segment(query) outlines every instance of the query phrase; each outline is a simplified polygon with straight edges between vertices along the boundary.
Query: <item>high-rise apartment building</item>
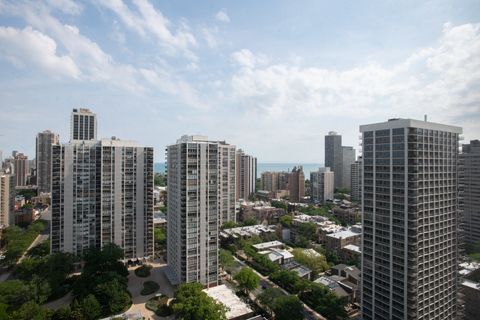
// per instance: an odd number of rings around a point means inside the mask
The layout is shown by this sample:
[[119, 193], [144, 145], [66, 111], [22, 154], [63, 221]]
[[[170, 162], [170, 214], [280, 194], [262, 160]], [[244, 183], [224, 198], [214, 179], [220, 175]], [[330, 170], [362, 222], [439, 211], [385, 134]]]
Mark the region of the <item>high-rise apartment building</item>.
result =
[[242, 199], [247, 200], [255, 191], [257, 171], [257, 158], [251, 156], [244, 153], [240, 148], [236, 153], [236, 200]]
[[[174, 284], [185, 282], [199, 282], [207, 286], [214, 286], [218, 284], [218, 243], [219, 229], [222, 223], [228, 221], [235, 221], [235, 180], [225, 179], [221, 176], [232, 169], [235, 178], [235, 146], [230, 146], [224, 142], [210, 141], [204, 136], [182, 136], [176, 143], [167, 147], [167, 179], [168, 183], [167, 204], [168, 209], [167, 254], [169, 267], [167, 273], [169, 280]], [[230, 182], [233, 186], [233, 198], [231, 192]]]
[[15, 198], [15, 184], [16, 180], [14, 175], [2, 173], [0, 170], [0, 230], [14, 224]]
[[353, 200], [357, 201], [361, 201], [362, 176], [362, 157], [360, 156], [357, 161], [351, 164], [351, 195]]
[[13, 158], [14, 168], [14, 172], [16, 179], [16, 186], [26, 186], [27, 184], [27, 178], [29, 174], [29, 166], [28, 157], [22, 153], [16, 153], [14, 159]]
[[305, 196], [305, 179], [304, 175], [303, 168], [304, 167], [300, 166], [298, 167], [294, 167], [289, 175], [288, 182], [289, 197], [290, 201], [294, 202], [298, 202], [302, 201]]
[[286, 172], [264, 171], [266, 172], [262, 172], [261, 177], [261, 182], [262, 190], [265, 190], [275, 192], [279, 190], [286, 190], [288, 189], [288, 185], [289, 177], [290, 173]]
[[464, 144], [462, 147], [462, 152], [460, 156], [462, 167], [461, 185], [463, 190], [463, 215], [462, 228], [464, 231], [464, 240], [470, 244], [480, 241], [480, 140], [473, 140], [468, 144]]
[[52, 160], [51, 162], [52, 145], [59, 143], [59, 135], [48, 130], [46, 130], [37, 134], [36, 143], [36, 169], [38, 192], [42, 192], [46, 193], [51, 192], [51, 168]]
[[342, 184], [342, 173], [343, 167], [342, 163], [343, 159], [342, 152], [342, 136], [331, 130], [325, 137], [325, 167], [329, 167], [333, 171], [335, 176], [334, 187], [336, 188], [340, 188]]
[[97, 140], [97, 123], [96, 114], [85, 108], [78, 109], [73, 109], [71, 116], [70, 137], [70, 142], [87, 140]]
[[328, 200], [334, 200], [334, 172], [332, 172], [328, 166], [323, 168], [319, 168], [319, 170], [310, 172], [310, 189], [311, 199], [313, 203], [320, 204], [324, 204]]
[[362, 307], [363, 319], [390, 320], [408, 319], [437, 320], [456, 319], [457, 313], [458, 218], [459, 214], [458, 187], [458, 154], [460, 127], [407, 119], [393, 119], [386, 122], [360, 126], [363, 144], [363, 193], [362, 198], [363, 220], [362, 271]]
[[341, 188], [351, 189], [351, 166], [355, 161], [355, 149], [352, 148], [354, 147], [342, 146], [342, 179]]
[[105, 139], [100, 141], [81, 141], [52, 146], [52, 205], [51, 246], [52, 252], [68, 252], [79, 255], [91, 247], [100, 247], [113, 242], [122, 248], [126, 259], [153, 257], [153, 148], [140, 146], [133, 142], [114, 139], [110, 140]]

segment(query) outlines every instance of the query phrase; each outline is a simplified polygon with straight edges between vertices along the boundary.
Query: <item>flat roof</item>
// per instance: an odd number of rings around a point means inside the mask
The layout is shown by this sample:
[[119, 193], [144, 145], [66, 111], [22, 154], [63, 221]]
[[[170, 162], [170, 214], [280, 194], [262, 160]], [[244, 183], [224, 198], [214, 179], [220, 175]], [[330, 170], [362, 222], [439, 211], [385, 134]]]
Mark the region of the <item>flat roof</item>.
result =
[[202, 290], [206, 293], [206, 294], [218, 302], [224, 305], [227, 309], [226, 315], [227, 319], [236, 318], [253, 312], [253, 310], [238, 297], [230, 288], [223, 284], [218, 286]]
[[258, 250], [267, 249], [272, 247], [281, 246], [283, 245], [283, 243], [279, 241], [275, 240], [274, 241], [266, 242], [253, 245], [254, 248]]
[[471, 281], [469, 280], [464, 280], [462, 283], [462, 285], [469, 287], [473, 289], [479, 290], [480, 292], [480, 283]]
[[331, 234], [327, 234], [327, 237], [330, 237], [340, 239], [344, 238], [343, 239], [355, 236], [359, 236], [362, 234], [354, 232], [350, 230], [343, 230], [341, 231], [335, 232]]
[[431, 130], [436, 130], [449, 132], [461, 134], [463, 130], [461, 127], [424, 121], [411, 119], [391, 119], [389, 121], [371, 124], [363, 125], [360, 126], [360, 132], [380, 130], [400, 128], [417, 128]]
[[350, 244], [351, 245], [347, 245], [342, 249], [345, 249], [359, 253], [361, 253], [360, 247], [356, 245]]

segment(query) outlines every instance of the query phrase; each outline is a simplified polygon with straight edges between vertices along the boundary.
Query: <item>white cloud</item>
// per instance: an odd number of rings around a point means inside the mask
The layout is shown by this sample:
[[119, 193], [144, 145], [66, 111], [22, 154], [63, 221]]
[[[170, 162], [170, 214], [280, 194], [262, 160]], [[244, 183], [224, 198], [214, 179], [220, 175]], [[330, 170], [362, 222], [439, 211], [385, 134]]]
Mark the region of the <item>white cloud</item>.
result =
[[240, 50], [235, 52], [231, 54], [231, 58], [238, 64], [242, 67], [249, 68], [253, 68], [259, 65], [263, 65], [267, 63], [268, 61], [267, 57], [265, 55], [261, 54], [256, 55], [251, 52], [250, 50], [246, 49], [242, 49]]
[[72, 15], [79, 15], [82, 11], [83, 9], [81, 5], [77, 2], [70, 0], [48, 0], [47, 2], [51, 8], [56, 9], [64, 13]]
[[209, 48], [214, 48], [216, 47], [218, 43], [217, 42], [216, 35], [218, 32], [218, 27], [208, 28], [209, 27], [205, 27], [201, 29], [201, 30], [207, 44]]
[[14, 64], [21, 67], [33, 67], [38, 68], [46, 72], [54, 78], [65, 77], [78, 79], [80, 75], [80, 70], [72, 59], [66, 55], [61, 56], [57, 54], [57, 44], [53, 39], [44, 34], [29, 27], [27, 27], [22, 30], [10, 27], [0, 27], [0, 54]]
[[221, 22], [228, 23], [231, 21], [229, 16], [228, 15], [226, 11], [226, 9], [222, 9], [215, 14], [215, 19]]
[[444, 121], [448, 123], [469, 115], [480, 120], [480, 24], [466, 24], [455, 27], [446, 23], [443, 33], [436, 46], [418, 50], [400, 64], [390, 67], [373, 64], [341, 71], [333, 69], [300, 67], [286, 63], [259, 66], [257, 56], [247, 49], [233, 53], [232, 57], [241, 67], [233, 76], [231, 81], [235, 99], [250, 110], [277, 116], [319, 117], [326, 116], [344, 116], [360, 118], [375, 115], [382, 115], [386, 118], [393, 115], [411, 117], [426, 113], [434, 114], [436, 121]]
[[132, 0], [138, 12], [135, 12], [131, 9], [121, 0], [104, 0], [96, 2], [101, 6], [107, 8], [114, 12], [126, 26], [143, 37], [151, 36], [158, 40], [160, 44], [173, 53], [177, 51], [183, 52], [188, 59], [195, 60], [198, 58], [189, 49], [197, 45], [196, 39], [190, 31], [188, 25], [185, 21], [180, 24], [176, 31], [172, 31], [172, 24], [160, 11], [155, 9], [153, 5], [147, 0]]

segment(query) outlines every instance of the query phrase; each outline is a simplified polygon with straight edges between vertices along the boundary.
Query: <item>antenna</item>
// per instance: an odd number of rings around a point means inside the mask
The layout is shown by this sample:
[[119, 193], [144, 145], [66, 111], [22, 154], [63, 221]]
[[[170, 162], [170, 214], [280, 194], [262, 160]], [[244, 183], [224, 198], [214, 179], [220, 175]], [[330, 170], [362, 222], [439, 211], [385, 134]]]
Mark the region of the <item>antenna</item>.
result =
[[427, 122], [427, 114], [425, 114], [424, 117], [424, 121]]

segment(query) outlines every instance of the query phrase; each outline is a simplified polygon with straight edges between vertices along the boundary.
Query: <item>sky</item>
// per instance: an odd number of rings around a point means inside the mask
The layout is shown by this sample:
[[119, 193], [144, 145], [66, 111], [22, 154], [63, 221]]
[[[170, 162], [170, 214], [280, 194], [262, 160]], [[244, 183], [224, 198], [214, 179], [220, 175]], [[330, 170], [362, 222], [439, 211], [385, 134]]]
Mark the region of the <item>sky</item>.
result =
[[203, 134], [214, 140], [224, 140], [257, 157], [259, 162], [324, 163], [324, 136], [331, 130], [343, 135], [343, 144], [359, 148], [359, 125], [378, 122], [397, 117], [420, 119], [427, 113], [429, 121], [462, 126], [464, 141], [480, 138], [480, 1], [472, 1], [326, 1], [314, 0], [294, 1], [272, 0], [220, 1], [86, 0], [0, 1], [0, 148], [5, 156], [15, 149], [34, 158], [36, 133], [48, 129], [59, 133], [61, 141], [68, 142], [70, 115], [72, 108], [88, 108], [97, 114], [99, 138], [115, 137], [155, 147], [155, 162], [163, 162], [165, 146], [174, 143], [182, 134]]

